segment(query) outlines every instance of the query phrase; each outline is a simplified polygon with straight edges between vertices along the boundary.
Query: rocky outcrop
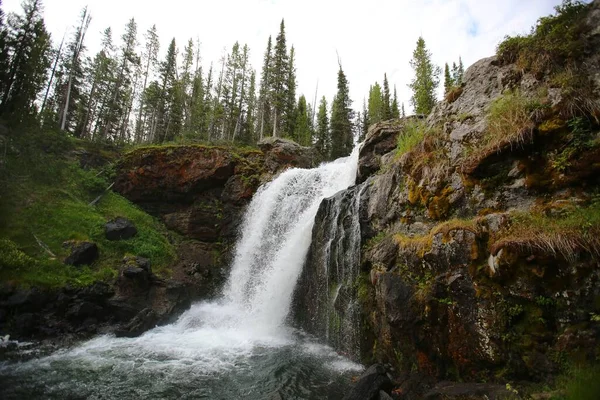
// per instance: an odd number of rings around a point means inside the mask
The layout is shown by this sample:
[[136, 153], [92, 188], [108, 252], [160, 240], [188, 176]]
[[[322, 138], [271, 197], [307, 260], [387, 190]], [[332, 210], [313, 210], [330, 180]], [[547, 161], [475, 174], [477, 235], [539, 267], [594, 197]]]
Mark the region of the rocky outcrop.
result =
[[95, 334], [115, 332], [122, 336], [138, 336], [148, 329], [169, 322], [190, 305], [191, 299], [190, 288], [183, 284], [172, 280], [161, 280], [150, 273], [148, 261], [143, 259], [125, 260], [119, 277], [115, 285], [100, 282], [84, 288], [67, 287], [59, 289], [20, 288], [5, 284], [0, 289], [0, 331], [9, 332], [12, 338], [21, 341], [50, 339], [54, 342], [64, 345], [79, 339], [83, 339]]
[[118, 166], [115, 190], [151, 214], [161, 219], [167, 227], [182, 236], [184, 240], [179, 251], [179, 260], [173, 267], [173, 278], [189, 284], [195, 288], [196, 296], [206, 297], [214, 293], [225, 278], [233, 244], [236, 238], [245, 208], [260, 184], [270, 181], [274, 175], [287, 168], [294, 167], [308, 168], [313, 166], [316, 160], [311, 151], [288, 140], [271, 138], [259, 143], [260, 150], [199, 145], [151, 147], [138, 149], [126, 154]]
[[[557, 83], [557, 72], [527, 70], [493, 56], [479, 61], [466, 70], [463, 85], [453, 98], [439, 104], [425, 121], [390, 121], [372, 126], [360, 154], [357, 182], [362, 186], [359, 214], [361, 241], [361, 270], [353, 285], [360, 310], [362, 360], [386, 363], [397, 376], [408, 372], [433, 379], [414, 397], [415, 388], [396, 382], [401, 398], [501, 398], [508, 395], [504, 383], [513, 380], [543, 380], [557, 373], [566, 358], [594, 360], [597, 356], [600, 334], [597, 303], [600, 293], [600, 205], [596, 194], [600, 186], [600, 86], [594, 84], [599, 73], [600, 35], [594, 22], [600, 14], [600, 1], [588, 6], [583, 48], [577, 67], [587, 84]], [[312, 283], [324, 285], [318, 270], [320, 264], [309, 257], [303, 277], [311, 277]], [[500, 384], [433, 384], [440, 379], [495, 382]], [[322, 222], [317, 220], [313, 233], [313, 244], [322, 234]], [[579, 93], [579, 107], [574, 104], [573, 91]], [[348, 197], [356, 187], [335, 196]], [[397, 143], [408, 143], [399, 152]]]

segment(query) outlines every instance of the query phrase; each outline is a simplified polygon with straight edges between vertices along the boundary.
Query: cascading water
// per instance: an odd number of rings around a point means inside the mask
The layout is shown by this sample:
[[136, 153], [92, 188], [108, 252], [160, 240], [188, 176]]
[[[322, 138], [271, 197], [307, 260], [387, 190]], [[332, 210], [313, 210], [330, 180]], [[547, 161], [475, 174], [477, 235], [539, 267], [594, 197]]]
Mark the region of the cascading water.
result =
[[290, 169], [257, 192], [247, 210], [229, 279], [219, 300], [197, 304], [182, 315], [176, 323], [151, 330], [139, 338], [131, 339], [102, 336], [85, 343], [77, 348], [60, 352], [48, 357], [19, 364], [0, 363], [0, 386], [6, 390], [3, 398], [41, 397], [46, 398], [223, 398], [231, 396], [254, 399], [268, 399], [278, 396], [285, 398], [337, 398], [347, 387], [348, 378], [343, 374], [361, 367], [339, 356], [330, 348], [320, 345], [286, 325], [293, 292], [310, 245], [315, 216], [322, 200], [354, 184], [358, 159], [358, 148], [350, 156], [310, 170]]

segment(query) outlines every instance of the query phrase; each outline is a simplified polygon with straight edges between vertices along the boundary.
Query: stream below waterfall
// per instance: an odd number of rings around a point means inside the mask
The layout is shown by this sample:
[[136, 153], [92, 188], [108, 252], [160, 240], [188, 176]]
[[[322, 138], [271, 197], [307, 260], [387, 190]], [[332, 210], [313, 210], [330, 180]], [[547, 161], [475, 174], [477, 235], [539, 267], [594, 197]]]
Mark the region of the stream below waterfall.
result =
[[220, 297], [214, 301], [195, 304], [173, 324], [156, 328], [137, 338], [116, 338], [112, 336], [100, 336], [70, 349], [61, 350], [49, 356], [19, 363], [9, 362], [0, 363], [0, 399], [199, 399], [339, 399], [350, 388], [352, 376], [359, 374], [363, 367], [341, 356], [317, 339], [289, 326], [288, 319], [293, 293], [310, 245], [315, 216], [322, 200], [355, 184], [358, 154], [357, 147], [350, 156], [312, 169], [290, 169], [259, 189], [246, 211], [229, 279]]

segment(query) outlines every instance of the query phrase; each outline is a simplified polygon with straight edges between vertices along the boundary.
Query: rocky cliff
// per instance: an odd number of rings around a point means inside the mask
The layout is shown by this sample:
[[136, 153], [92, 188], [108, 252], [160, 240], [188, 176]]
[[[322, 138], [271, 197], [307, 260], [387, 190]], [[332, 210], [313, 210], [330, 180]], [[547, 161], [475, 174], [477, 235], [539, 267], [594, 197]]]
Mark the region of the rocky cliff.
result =
[[259, 144], [259, 149], [230, 148], [214, 146], [169, 146], [142, 148], [127, 154], [119, 164], [115, 190], [153, 215], [161, 219], [168, 228], [182, 236], [183, 242], [179, 248], [179, 262], [174, 267], [174, 278], [191, 283], [199, 296], [210, 296], [218, 289], [226, 276], [232, 249], [245, 208], [259, 185], [269, 181], [278, 173], [287, 168], [294, 167], [310, 168], [317, 162], [311, 150], [284, 139], [269, 138]]
[[[384, 122], [371, 127], [360, 154], [358, 180], [359, 186], [335, 197], [344, 198], [360, 191], [360, 271], [346, 285], [360, 302], [361, 316], [353, 334], [360, 334], [360, 360], [386, 362], [396, 373], [413, 371], [437, 379], [500, 381], [515, 379], [541, 380], [557, 372], [567, 359], [594, 360], [600, 355], [600, 241], [600, 67], [600, 0], [580, 9], [572, 26], [577, 35], [552, 41], [542, 19], [532, 38], [500, 47], [499, 55], [478, 61], [466, 71], [463, 86], [456, 88], [425, 120], [411, 119]], [[313, 232], [313, 243], [302, 279], [309, 288], [317, 284], [324, 245], [320, 237], [338, 223], [323, 205]], [[312, 296], [310, 289], [298, 289], [297, 303], [318, 313], [326, 300], [307, 299], [302, 290]], [[531, 51], [543, 39], [549, 54], [537, 50], [535, 59]], [[556, 47], [568, 41], [569, 55], [565, 55]], [[336, 309], [334, 294], [328, 307]], [[552, 56], [563, 61], [554, 65]], [[333, 320], [338, 327], [345, 322]]]

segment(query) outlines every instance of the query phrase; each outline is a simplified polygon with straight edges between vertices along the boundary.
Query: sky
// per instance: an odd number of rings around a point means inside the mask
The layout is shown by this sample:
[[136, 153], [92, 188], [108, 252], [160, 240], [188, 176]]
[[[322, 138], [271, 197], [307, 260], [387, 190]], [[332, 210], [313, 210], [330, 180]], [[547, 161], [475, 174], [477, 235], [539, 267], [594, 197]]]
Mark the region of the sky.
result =
[[[434, 61], [441, 69], [446, 61], [450, 64], [461, 56], [466, 68], [480, 59], [494, 54], [496, 46], [504, 36], [528, 32], [538, 18], [552, 13], [561, 0], [362, 0], [167, 0], [44, 0], [45, 21], [54, 41], [58, 43], [66, 31], [72, 33], [82, 8], [88, 4], [92, 18], [86, 42], [90, 56], [100, 48], [100, 32], [111, 26], [115, 40], [120, 37], [128, 20], [134, 16], [137, 23], [140, 42], [146, 29], [156, 24], [161, 40], [161, 57], [174, 36], [181, 51], [189, 38], [200, 39], [202, 63], [206, 72], [212, 61], [216, 66], [224, 50], [229, 50], [236, 41], [250, 46], [252, 64], [259, 75], [269, 35], [278, 36], [280, 20], [285, 19], [287, 44], [295, 46], [298, 85], [297, 94], [305, 94], [311, 104], [318, 84], [318, 97], [325, 95], [329, 103], [337, 91], [338, 55], [350, 84], [350, 93], [355, 110], [360, 110], [371, 85], [377, 80], [381, 85], [385, 72], [391, 87], [396, 86], [399, 102], [406, 104], [406, 111], [410, 112], [410, 90], [407, 86], [414, 75], [409, 63], [418, 38], [422, 35]], [[4, 12], [19, 11], [21, 0], [3, 0]]]

